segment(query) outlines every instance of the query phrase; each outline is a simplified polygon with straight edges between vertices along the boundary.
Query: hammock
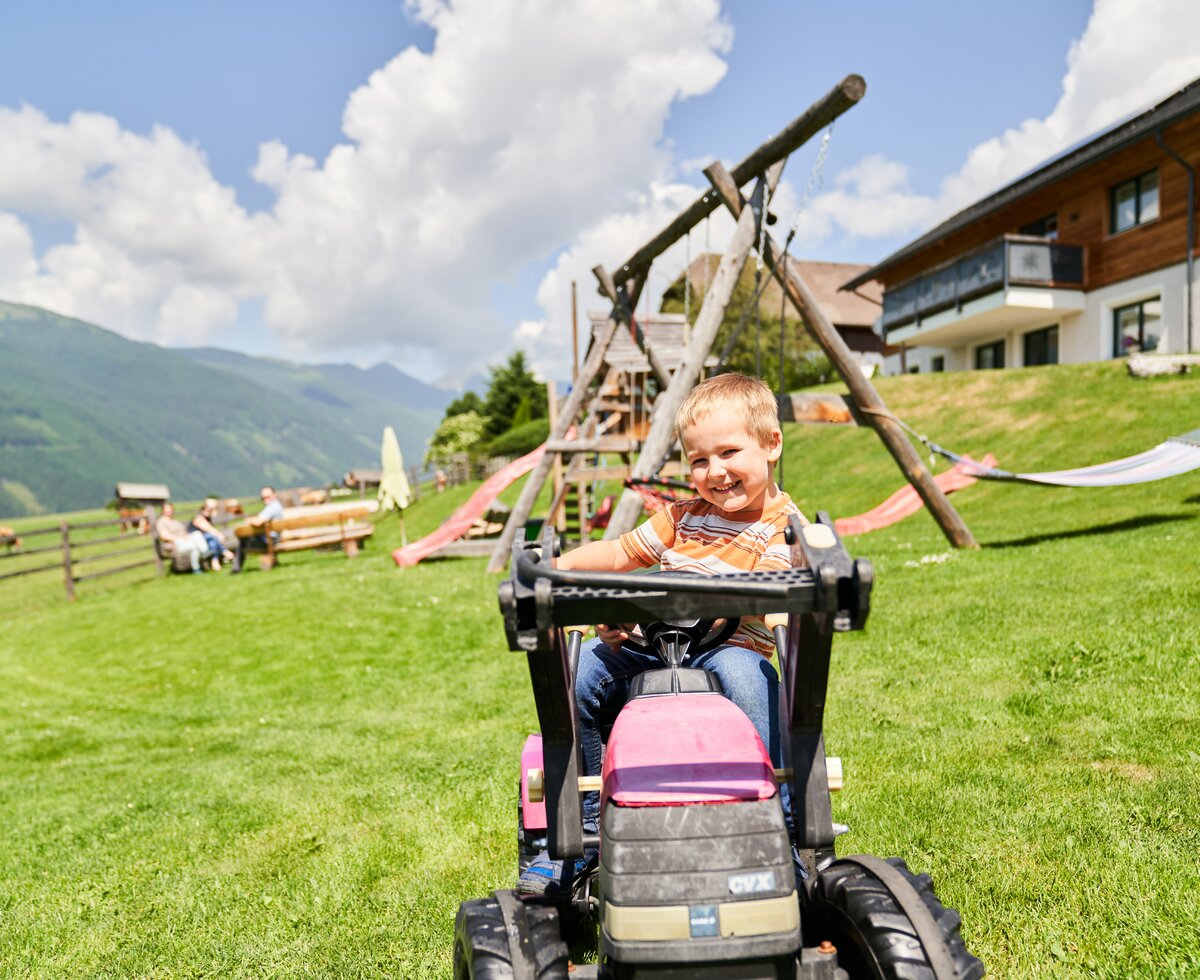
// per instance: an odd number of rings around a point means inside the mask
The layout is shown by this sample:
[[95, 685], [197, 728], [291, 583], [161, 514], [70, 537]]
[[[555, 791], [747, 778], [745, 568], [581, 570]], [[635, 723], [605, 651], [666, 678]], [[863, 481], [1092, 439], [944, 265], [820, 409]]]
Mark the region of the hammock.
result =
[[624, 481], [624, 486], [638, 494], [643, 500], [643, 505], [646, 512], [652, 514], [661, 510], [669, 503], [691, 498], [695, 495], [695, 488], [689, 483], [667, 479], [653, 479], [629, 478]]
[[1034, 473], [1015, 473], [978, 463], [923, 439], [930, 449], [963, 467], [964, 472], [980, 478], [1032, 484], [1071, 487], [1112, 487], [1149, 482], [1176, 476], [1200, 468], [1200, 428], [1172, 438], [1143, 453], [1106, 463], [1075, 469]]
[[1111, 462], [1073, 469], [1035, 473], [1015, 473], [979, 463], [936, 444], [886, 409], [865, 409], [860, 406], [860, 411], [890, 419], [932, 451], [957, 464], [964, 464], [964, 472], [979, 478], [1032, 484], [1071, 487], [1113, 487], [1150, 482], [1177, 476], [1200, 468], [1200, 428], [1170, 438], [1148, 451]]

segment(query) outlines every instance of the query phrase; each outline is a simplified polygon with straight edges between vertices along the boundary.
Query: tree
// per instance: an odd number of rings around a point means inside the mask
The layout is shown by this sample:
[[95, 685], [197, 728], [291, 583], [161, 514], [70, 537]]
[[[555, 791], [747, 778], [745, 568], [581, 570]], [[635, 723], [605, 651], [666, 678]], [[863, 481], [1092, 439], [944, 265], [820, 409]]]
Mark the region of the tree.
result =
[[492, 439], [506, 432], [516, 424], [521, 424], [547, 416], [547, 403], [546, 386], [538, 381], [529, 369], [524, 352], [517, 349], [505, 364], [499, 367], [490, 368], [491, 375], [488, 392], [483, 403], [483, 413], [487, 418], [486, 437]]
[[[755, 376], [757, 362], [760, 376], [774, 391], [779, 384], [780, 289], [774, 281], [766, 286], [755, 311], [755, 276], [754, 259], [751, 255], [735, 288], [712, 348], [713, 355], [724, 358], [723, 369]], [[790, 391], [816, 384], [833, 375], [833, 369], [790, 305], [785, 318], [784, 343], [784, 388]], [[662, 312], [684, 313], [684, 279], [681, 275], [663, 295]], [[690, 316], [694, 322], [704, 299], [694, 281], [688, 305]], [[760, 274], [765, 280], [771, 274], [765, 269]]]
[[444, 418], [449, 418], [453, 416], [473, 412], [481, 416], [485, 414], [482, 398], [473, 390], [467, 390], [448, 405], [445, 411]]
[[426, 466], [434, 461], [447, 459], [458, 453], [474, 454], [482, 446], [486, 419], [475, 412], [469, 411], [445, 418], [431, 437], [425, 457]]

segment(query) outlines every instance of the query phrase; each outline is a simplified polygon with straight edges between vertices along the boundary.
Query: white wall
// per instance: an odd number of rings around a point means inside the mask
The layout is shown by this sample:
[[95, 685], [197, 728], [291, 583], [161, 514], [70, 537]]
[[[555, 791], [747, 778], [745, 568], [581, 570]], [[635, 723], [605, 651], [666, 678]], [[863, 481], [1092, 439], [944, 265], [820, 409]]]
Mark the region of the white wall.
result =
[[[1059, 327], [1059, 363], [1078, 363], [1111, 359], [1113, 354], [1113, 311], [1117, 308], [1158, 296], [1162, 302], [1162, 341], [1158, 350], [1163, 353], [1182, 353], [1187, 347], [1186, 298], [1186, 263], [1181, 263], [1084, 294], [1085, 308], [1080, 312], [1047, 311], [1046, 321], [1035, 326], [997, 332], [966, 345], [951, 348], [917, 347], [908, 349], [906, 356], [908, 368], [917, 365], [921, 373], [929, 373], [931, 358], [941, 354], [945, 359], [945, 371], [973, 369], [976, 347], [1001, 339], [1005, 340], [1006, 367], [1022, 367], [1024, 352], [1024, 333], [1057, 323]], [[1193, 346], [1200, 349], [1200, 262], [1196, 262], [1197, 274], [1193, 292]], [[900, 357], [893, 355], [886, 359], [884, 374], [900, 374]]]
[[[1061, 358], [1064, 363], [1112, 359], [1112, 346], [1113, 314], [1114, 309], [1158, 296], [1162, 301], [1162, 340], [1158, 349], [1160, 353], [1180, 353], [1186, 350], [1186, 262], [1171, 266], [1106, 287], [1085, 293], [1086, 307], [1081, 317], [1081, 328], [1073, 339], [1071, 352], [1062, 352]], [[1195, 305], [1200, 296], [1200, 289], [1193, 287], [1193, 338], [1197, 339], [1198, 330]]]

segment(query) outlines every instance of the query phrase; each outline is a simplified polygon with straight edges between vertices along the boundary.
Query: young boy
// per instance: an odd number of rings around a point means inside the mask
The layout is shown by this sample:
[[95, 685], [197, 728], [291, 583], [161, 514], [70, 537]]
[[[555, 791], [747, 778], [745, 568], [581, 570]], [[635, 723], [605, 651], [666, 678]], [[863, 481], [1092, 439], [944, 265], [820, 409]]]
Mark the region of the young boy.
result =
[[[701, 383], [685, 398], [674, 424], [699, 497], [670, 504], [644, 524], [614, 540], [591, 542], [557, 559], [558, 568], [623, 572], [658, 564], [664, 570], [722, 574], [791, 568], [790, 548], [783, 539], [789, 516], [800, 512], [774, 481], [774, 469], [783, 449], [775, 396], [762, 381], [738, 374], [722, 374]], [[711, 671], [719, 678], [724, 692], [751, 720], [777, 767], [781, 762], [781, 743], [777, 713], [778, 676], [770, 661], [774, 648], [773, 636], [762, 618], [743, 618], [737, 632], [722, 646], [690, 659], [689, 665]], [[626, 699], [631, 679], [645, 670], [663, 666], [657, 657], [622, 647], [629, 634], [617, 624], [597, 624], [597, 642], [581, 650], [575, 688], [585, 774], [599, 775], [603, 755], [598, 720], [614, 716]], [[519, 878], [518, 892], [535, 893], [568, 889], [573, 879], [587, 868], [588, 860], [563, 863], [542, 852]], [[583, 797], [584, 826], [588, 833], [597, 833], [600, 794], [590, 793]]]

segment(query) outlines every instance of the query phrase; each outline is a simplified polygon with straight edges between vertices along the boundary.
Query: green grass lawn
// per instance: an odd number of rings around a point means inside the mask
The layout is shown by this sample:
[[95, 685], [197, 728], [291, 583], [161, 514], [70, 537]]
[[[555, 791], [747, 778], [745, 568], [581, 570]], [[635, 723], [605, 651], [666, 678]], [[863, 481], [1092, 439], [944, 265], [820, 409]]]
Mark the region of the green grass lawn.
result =
[[[515, 869], [514, 795], [521, 741], [536, 723], [523, 657], [507, 651], [485, 560], [436, 561], [397, 571], [388, 554], [401, 541], [398, 521], [386, 517], [358, 560], [327, 553], [286, 555], [279, 570], [94, 584], [72, 605], [23, 579], [0, 584], [0, 826], [8, 843], [0, 857], [0, 975], [19, 977], [447, 977], [456, 905], [510, 883]], [[866, 631], [837, 638], [827, 720], [828, 751], [844, 758], [847, 788], [835, 798], [835, 818], [852, 826], [839, 850], [904, 856], [962, 914], [967, 943], [997, 977], [1200, 976], [1200, 701], [1200, 472], [1136, 488], [1077, 491], [981, 483], [951, 497], [984, 547], [953, 553], [926, 513], [849, 543], [853, 553], [874, 561], [878, 583]], [[1130, 381], [1116, 364], [886, 379], [878, 385], [889, 407], [940, 442], [1025, 471], [1090, 464], [1149, 448], [1166, 436], [1200, 426], [1200, 377]], [[785, 482], [807, 513], [857, 514], [899, 487], [901, 475], [869, 431], [789, 426]], [[455, 488], [417, 503], [405, 518], [409, 540], [437, 527], [471, 489]]]

